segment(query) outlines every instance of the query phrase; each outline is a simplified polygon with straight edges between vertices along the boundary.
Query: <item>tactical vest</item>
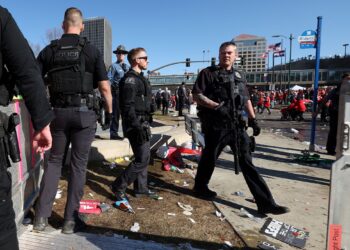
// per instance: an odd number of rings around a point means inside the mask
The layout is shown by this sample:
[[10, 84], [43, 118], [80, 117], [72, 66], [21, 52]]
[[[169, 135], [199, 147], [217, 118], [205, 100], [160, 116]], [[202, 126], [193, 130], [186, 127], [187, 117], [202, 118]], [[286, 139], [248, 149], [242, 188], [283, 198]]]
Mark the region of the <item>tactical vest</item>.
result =
[[[217, 66], [212, 66], [208, 68], [211, 72], [213, 77], [213, 82], [208, 83], [205, 90], [203, 94], [210, 99], [218, 103], [225, 102], [225, 106], [229, 107], [233, 113], [234, 109], [238, 116], [238, 119], [242, 119], [241, 114], [244, 109], [245, 103], [249, 98], [245, 93], [245, 80], [240, 72], [234, 69], [230, 72], [227, 71]], [[226, 128], [230, 128], [232, 125], [233, 118], [221, 117], [219, 113], [215, 110], [199, 106], [198, 109], [199, 110], [198, 115], [202, 123], [202, 128], [203, 132], [209, 128], [219, 129]], [[231, 95], [231, 91], [233, 91], [233, 101]], [[233, 84], [231, 87], [231, 81]]]
[[[214, 80], [210, 86], [207, 86], [208, 91], [204, 94], [210, 99], [218, 103], [224, 102], [229, 105], [232, 109], [234, 104], [237, 111], [242, 111], [244, 107], [245, 103], [249, 98], [249, 97], [245, 95], [245, 80], [240, 72], [234, 69], [233, 69], [231, 73], [227, 72], [226, 70], [222, 69], [217, 66], [214, 66], [209, 68], [214, 76]], [[234, 103], [231, 97], [231, 82], [235, 85], [233, 89]]]
[[91, 94], [93, 91], [93, 77], [92, 73], [86, 72], [85, 67], [85, 57], [82, 51], [87, 42], [86, 38], [79, 38], [77, 45], [65, 46], [61, 45], [61, 40], [53, 40], [50, 46], [53, 50], [53, 63], [51, 68], [48, 73], [48, 77], [47, 79], [49, 86], [50, 96], [53, 98], [60, 96], [79, 94]]
[[137, 75], [137, 73], [131, 70], [126, 73], [126, 83], [128, 80], [128, 76], [129, 78], [130, 76], [129, 80], [135, 80], [136, 85], [135, 88], [136, 93], [135, 98], [135, 110], [136, 114], [141, 116], [146, 115], [148, 115], [151, 111], [151, 90], [149, 81], [145, 78], [143, 76]]

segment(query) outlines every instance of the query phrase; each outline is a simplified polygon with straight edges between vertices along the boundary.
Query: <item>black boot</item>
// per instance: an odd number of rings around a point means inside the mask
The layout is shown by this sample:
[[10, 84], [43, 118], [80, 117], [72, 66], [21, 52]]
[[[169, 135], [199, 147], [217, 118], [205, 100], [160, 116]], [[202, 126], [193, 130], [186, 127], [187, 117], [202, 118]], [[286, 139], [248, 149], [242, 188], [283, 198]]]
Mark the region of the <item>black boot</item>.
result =
[[36, 217], [34, 218], [33, 227], [33, 231], [39, 232], [43, 232], [47, 226], [48, 224], [48, 218], [42, 217]]

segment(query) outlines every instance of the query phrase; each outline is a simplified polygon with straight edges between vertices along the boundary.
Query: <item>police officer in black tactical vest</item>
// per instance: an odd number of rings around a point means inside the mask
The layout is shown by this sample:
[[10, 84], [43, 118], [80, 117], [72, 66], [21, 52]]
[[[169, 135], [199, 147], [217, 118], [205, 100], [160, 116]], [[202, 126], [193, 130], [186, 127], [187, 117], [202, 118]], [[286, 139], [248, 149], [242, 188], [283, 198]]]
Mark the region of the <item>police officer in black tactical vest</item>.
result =
[[201, 71], [196, 81], [192, 92], [199, 107], [198, 115], [201, 121], [202, 129], [205, 139], [205, 144], [199, 164], [195, 180], [194, 192], [198, 197], [206, 199], [212, 199], [216, 197], [216, 193], [208, 188], [208, 184], [214, 170], [215, 163], [221, 152], [226, 145], [230, 146], [235, 156], [236, 164], [240, 167], [249, 188], [255, 199], [259, 213], [263, 214], [267, 213], [280, 214], [288, 212], [288, 208], [276, 204], [268, 187], [265, 182], [259, 174], [252, 162], [250, 143], [251, 138], [249, 138], [245, 130], [245, 125], [242, 119], [242, 111], [245, 110], [248, 114], [249, 120], [248, 124], [252, 127], [254, 136], [256, 136], [260, 133], [260, 129], [255, 118], [254, 112], [245, 83], [245, 79], [243, 73], [233, 68], [233, 64], [236, 57], [236, 45], [232, 42], [226, 42], [220, 45], [219, 54], [219, 65], [209, 67]]
[[[24, 99], [32, 120], [33, 126], [35, 131], [32, 144], [35, 152], [42, 153], [51, 148], [52, 141], [49, 124], [53, 120], [54, 116], [46, 96], [45, 87], [35, 60], [35, 58], [26, 40], [8, 10], [0, 6], [0, 106], [6, 106], [11, 102], [15, 84]], [[20, 155], [13, 155], [13, 144], [18, 142], [16, 137], [11, 137], [16, 133], [13, 133], [13, 128], [9, 130], [9, 124], [14, 115], [8, 116], [4, 113], [0, 111], [0, 250], [14, 250], [18, 249], [17, 231], [15, 221], [15, 214], [12, 206], [11, 191], [11, 176], [7, 169], [11, 166], [9, 158], [14, 162], [20, 161]], [[8, 77], [10, 74], [12, 78]]]
[[70, 173], [68, 181], [68, 191], [62, 233], [71, 234], [83, 227], [84, 223], [79, 216], [78, 212], [86, 177], [86, 170], [90, 149], [96, 130], [96, 114], [94, 110], [94, 90], [98, 87], [106, 102], [106, 122], [103, 129], [108, 129], [110, 124], [112, 108], [110, 86], [102, 56], [97, 48], [89, 43], [85, 38], [79, 36], [84, 27], [82, 13], [78, 8], [68, 8], [65, 12], [62, 26], [64, 33], [61, 39], [53, 41], [41, 51], [38, 57], [38, 62], [49, 88], [50, 99], [56, 118], [51, 124], [51, 130], [53, 138], [53, 144], [41, 183], [39, 198], [35, 210], [34, 231], [44, 231], [47, 224], [47, 218], [51, 216], [53, 202], [56, 194], [59, 179], [61, 175], [62, 162], [67, 144], [71, 143], [71, 150]]
[[154, 192], [148, 189], [147, 182], [147, 168], [150, 158], [150, 135], [151, 137], [150, 124], [152, 121], [152, 112], [154, 111], [151, 104], [151, 89], [149, 81], [143, 75], [142, 70], [147, 70], [148, 58], [145, 49], [141, 48], [136, 48], [129, 51], [128, 58], [131, 68], [122, 79], [120, 83], [120, 107], [122, 118], [123, 131], [125, 136], [129, 139], [134, 155], [134, 160], [114, 182], [112, 185], [112, 190], [116, 197], [117, 201], [128, 200], [125, 191], [128, 185], [134, 182], [134, 193], [136, 197], [154, 195]]

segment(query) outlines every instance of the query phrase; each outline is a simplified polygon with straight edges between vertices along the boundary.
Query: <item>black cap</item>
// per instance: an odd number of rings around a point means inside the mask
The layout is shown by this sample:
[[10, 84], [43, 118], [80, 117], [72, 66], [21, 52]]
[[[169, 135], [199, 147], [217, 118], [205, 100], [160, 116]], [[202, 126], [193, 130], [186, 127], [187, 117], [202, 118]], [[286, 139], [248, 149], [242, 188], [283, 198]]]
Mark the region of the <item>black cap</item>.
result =
[[125, 47], [124, 45], [119, 45], [116, 50], [113, 51], [114, 54], [128, 54], [128, 52]]

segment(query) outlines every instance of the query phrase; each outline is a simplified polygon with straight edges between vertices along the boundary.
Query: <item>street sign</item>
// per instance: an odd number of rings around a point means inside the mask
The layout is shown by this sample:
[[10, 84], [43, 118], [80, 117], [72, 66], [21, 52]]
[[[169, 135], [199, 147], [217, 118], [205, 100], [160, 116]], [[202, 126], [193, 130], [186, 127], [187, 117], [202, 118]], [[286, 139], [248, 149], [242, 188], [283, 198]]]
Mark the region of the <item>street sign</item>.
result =
[[316, 48], [317, 38], [317, 34], [315, 31], [311, 30], [307, 30], [303, 32], [301, 36], [298, 37], [298, 41], [300, 45], [300, 48], [303, 49]]

